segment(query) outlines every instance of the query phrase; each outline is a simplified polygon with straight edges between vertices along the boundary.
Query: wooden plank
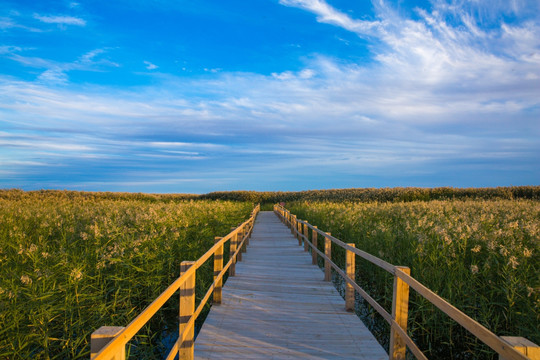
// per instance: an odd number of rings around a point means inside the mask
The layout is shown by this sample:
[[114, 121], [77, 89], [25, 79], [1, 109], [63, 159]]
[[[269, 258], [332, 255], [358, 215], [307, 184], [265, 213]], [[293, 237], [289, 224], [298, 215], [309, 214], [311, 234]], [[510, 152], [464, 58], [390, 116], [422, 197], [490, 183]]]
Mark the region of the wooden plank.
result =
[[396, 269], [395, 275], [401, 279], [425, 298], [442, 311], [474, 335], [484, 343], [495, 351], [505, 359], [512, 360], [527, 360], [528, 358], [486, 328], [446, 301], [408, 274]]
[[[224, 248], [222, 244], [214, 254], [214, 281], [216, 284], [213, 295], [213, 304], [220, 304], [222, 300], [222, 290], [223, 280], [221, 279], [216, 282], [216, 280], [223, 268], [223, 258]], [[222, 237], [216, 237], [215, 240], [216, 243], [220, 241]]]
[[304, 251], [306, 251], [307, 253], [309, 246], [308, 247], [309, 237], [309, 230], [307, 222], [305, 225], [304, 223], [304, 234], [303, 234], [305, 238], [304, 239]]
[[[190, 321], [195, 309], [195, 272], [193, 275], [184, 282], [180, 288], [179, 323], [179, 335], [182, 336], [182, 334], [187, 328], [187, 323]], [[179, 355], [180, 359], [184, 359], [189, 360], [193, 359], [194, 343], [194, 329], [192, 328], [188, 330], [186, 339], [180, 344]], [[195, 267], [195, 262], [191, 261], [183, 261], [181, 264], [181, 274], [186, 273], [190, 267]]]
[[233, 259], [232, 264], [229, 269], [229, 276], [233, 277], [236, 274], [235, 269], [237, 259], [232, 255], [236, 252], [237, 246], [237, 238], [238, 236], [236, 232], [232, 237], [231, 239], [230, 248], [230, 257]]
[[[314, 249], [317, 249], [318, 243], [317, 245], [318, 240], [317, 231], [316, 232], [317, 226], [314, 226], [315, 230], [312, 230], [312, 244]], [[317, 265], [317, 252], [312, 250], [312, 263], [313, 265]]]
[[296, 239], [272, 212], [260, 212], [254, 228], [249, 248], [242, 262], [237, 264], [235, 277], [229, 277], [222, 291], [222, 304], [212, 308], [195, 342], [195, 359], [342, 359], [346, 358], [365, 359], [387, 359], [388, 355], [355, 314], [345, 311], [343, 299], [330, 282], [325, 282], [318, 267], [312, 265], [312, 257], [297, 245]]
[[[354, 252], [357, 255], [367, 260], [393, 274], [394, 274], [395, 270], [393, 265], [379, 258], [359, 249], [354, 248], [348, 245], [342, 241], [330, 235], [327, 237], [333, 242], [347, 250]], [[321, 230], [317, 229], [317, 227], [310, 224], [306, 222], [309, 228], [323, 236], [326, 234]]]
[[[531, 341], [525, 338], [521, 337], [505, 336], [501, 336], [501, 339], [509, 344], [516, 350], [526, 355], [529, 359], [534, 360], [540, 360], [540, 347]], [[500, 360], [506, 360], [506, 359], [500, 356]]]
[[326, 257], [324, 263], [324, 280], [327, 281], [331, 281], [331, 266], [329, 260], [331, 260], [331, 241], [329, 237], [331, 234], [330, 232], [326, 232], [324, 237], [325, 245], [325, 255]]
[[[105, 347], [116, 336], [125, 329], [124, 327], [110, 326], [102, 326], [91, 334], [91, 354], [90, 358], [93, 359], [101, 349]], [[125, 345], [114, 355], [109, 358], [112, 360], [125, 360]]]
[[[394, 279], [392, 313], [392, 317], [399, 326], [406, 334], [407, 328], [409, 293], [409, 286], [403, 281], [395, 275]], [[396, 332], [395, 328], [392, 326], [390, 337], [390, 348], [389, 352], [391, 360], [405, 360], [406, 352], [406, 348], [405, 339], [402, 339]], [[395, 267], [408, 275], [410, 274], [410, 268], [406, 267]]]
[[[355, 277], [356, 273], [355, 268], [355, 254], [350, 251], [346, 251], [346, 271], [347, 275], [351, 280], [356, 281]], [[346, 283], [345, 295], [345, 299], [346, 303], [345, 307], [347, 311], [354, 311], [355, 303], [355, 291], [353, 287], [350, 283]], [[349, 246], [355, 247], [355, 243], [348, 243]]]
[[126, 343], [143, 327], [146, 323], [181, 286], [189, 277], [195, 274], [196, 268], [192, 266], [176, 280], [157, 298], [141, 313], [127, 326], [118, 334], [114, 338], [110, 343], [96, 354], [94, 360], [109, 360], [125, 347]]

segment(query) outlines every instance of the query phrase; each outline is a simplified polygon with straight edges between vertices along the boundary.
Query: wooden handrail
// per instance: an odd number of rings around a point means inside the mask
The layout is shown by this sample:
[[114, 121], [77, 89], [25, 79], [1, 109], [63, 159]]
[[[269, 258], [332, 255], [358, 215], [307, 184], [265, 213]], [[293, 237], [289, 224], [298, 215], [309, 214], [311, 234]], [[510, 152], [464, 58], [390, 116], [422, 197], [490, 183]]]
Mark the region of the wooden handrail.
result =
[[[312, 231], [312, 238], [314, 233], [322, 235], [325, 239], [329, 239], [347, 251], [357, 255], [394, 275], [396, 282], [402, 281], [407, 287], [406, 293], [408, 299], [408, 286], [412, 288], [452, 319], [458, 323], [506, 360], [524, 360], [531, 359], [514, 348], [507, 340], [496, 335], [436, 294], [404, 271], [403, 267], [393, 265], [383, 260], [349, 245], [312, 225], [305, 221], [297, 220], [296, 215], [277, 203], [273, 209], [280, 219], [293, 230], [297, 223], [307, 225]], [[419, 359], [427, 359], [402, 327], [403, 322], [395, 313], [391, 315], [370, 296], [350, 277], [329, 258], [309, 241], [307, 234], [298, 233], [299, 241], [304, 241], [304, 245], [310, 246], [313, 252], [315, 252], [325, 260], [325, 264], [329, 264], [349, 284], [391, 325], [391, 331], [396, 333], [398, 338], [405, 343], [411, 352]], [[393, 308], [402, 314], [398, 316], [406, 316], [402, 312], [407, 310], [395, 303], [398, 296], [394, 294]], [[401, 285], [394, 285], [394, 292], [400, 291]], [[390, 359], [401, 358], [401, 354], [396, 357], [390, 352]], [[329, 275], [325, 274], [325, 279]]]
[[162, 293], [132, 321], [96, 354], [91, 357], [94, 360], [98, 360], [121, 359], [117, 355], [122, 353], [126, 345], [136, 334], [152, 317], [180, 288], [186, 281], [194, 276], [198, 268], [220, 249], [223, 247], [226, 242], [243, 230], [243, 237], [227, 264], [215, 278], [209, 290], [193, 314], [188, 322], [184, 324], [183, 331], [179, 334], [179, 338], [173, 347], [166, 359], [174, 358], [187, 336], [189, 331], [193, 328], [195, 321], [215, 289], [218, 282], [222, 280], [224, 275], [231, 265], [235, 260], [252, 231], [256, 217], [260, 210], [260, 205], [257, 205], [253, 210], [249, 219], [245, 221], [220, 240], [215, 242], [215, 244], [197, 260], [184, 272]]
[[[197, 308], [194, 312], [191, 318], [175, 343], [166, 359], [174, 359], [179, 348], [180, 348], [180, 344], [184, 342], [189, 332], [193, 327], [196, 319], [199, 316], [214, 290], [218, 281], [222, 279], [226, 272], [233, 263], [233, 257], [237, 255], [241, 250], [240, 246], [236, 251], [233, 256], [223, 268], [223, 270], [216, 276], [216, 280], [212, 284]], [[242, 242], [246, 241], [247, 235]]]
[[[359, 249], [355, 248], [332, 236], [327, 234], [323, 231], [305, 221], [299, 220], [296, 219], [296, 215], [290, 214], [299, 223], [307, 225], [311, 230], [316, 232], [322, 236], [330, 239], [331, 241], [345, 249], [350, 251], [370, 262], [387, 271], [392, 274], [395, 274], [395, 266], [379, 258]], [[285, 209], [286, 213], [289, 211]]]

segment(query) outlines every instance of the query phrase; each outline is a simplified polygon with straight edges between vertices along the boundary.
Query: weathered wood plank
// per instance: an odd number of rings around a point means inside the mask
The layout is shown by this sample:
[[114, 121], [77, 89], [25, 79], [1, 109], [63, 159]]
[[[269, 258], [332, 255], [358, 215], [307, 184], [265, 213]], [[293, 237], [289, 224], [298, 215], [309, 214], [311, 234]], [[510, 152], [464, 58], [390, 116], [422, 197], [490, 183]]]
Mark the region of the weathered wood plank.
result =
[[312, 265], [312, 257], [299, 247], [294, 236], [272, 212], [261, 212], [257, 219], [248, 251], [244, 254], [242, 263], [236, 264], [236, 277], [229, 277], [222, 291], [222, 304], [212, 308], [195, 342], [195, 359], [341, 359], [345, 358], [370, 359], [388, 359], [386, 353], [356, 315], [345, 311], [344, 301], [330, 282], [324, 282], [324, 275], [317, 266]]

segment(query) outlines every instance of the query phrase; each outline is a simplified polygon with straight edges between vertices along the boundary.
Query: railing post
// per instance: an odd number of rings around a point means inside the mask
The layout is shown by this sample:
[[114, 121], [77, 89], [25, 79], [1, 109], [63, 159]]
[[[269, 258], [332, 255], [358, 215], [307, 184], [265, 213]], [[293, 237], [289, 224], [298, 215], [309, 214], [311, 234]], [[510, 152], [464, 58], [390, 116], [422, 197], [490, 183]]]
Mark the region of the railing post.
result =
[[289, 211], [288, 213], [288, 226], [291, 230], [292, 232], [293, 222], [293, 218], [291, 213]]
[[233, 256], [237, 249], [237, 240], [238, 236], [236, 232], [234, 235], [232, 235], [230, 246], [230, 257], [232, 260], [231, 266], [229, 268], [229, 276], [235, 276], [235, 266], [237, 259]]
[[308, 251], [309, 247], [308, 243], [309, 241], [309, 228], [307, 222], [304, 225], [304, 237], [305, 235], [304, 244], [304, 251]]
[[287, 225], [291, 230], [292, 232], [292, 223], [293, 219], [292, 218], [292, 214], [289, 212], [287, 213], [288, 221]]
[[296, 216], [294, 214], [292, 217], [291, 229], [291, 233], [294, 235], [295, 235], [297, 224], [296, 220]]
[[[110, 326], [102, 326], [91, 334], [91, 351], [90, 358], [93, 359], [101, 349], [102, 349], [117, 335], [124, 329], [124, 327]], [[111, 356], [111, 360], [125, 360], [125, 346], [112, 357]]]
[[[222, 244], [216, 251], [214, 254], [214, 280], [215, 282], [217, 277], [223, 269], [223, 259], [224, 247]], [[222, 291], [223, 277], [218, 282], [217, 280], [213, 293], [213, 304], [221, 304], [222, 296]], [[223, 237], [215, 237], [215, 243], [218, 243]]]
[[318, 234], [316, 230], [317, 228], [317, 226], [313, 226], [314, 228], [312, 231], [312, 242], [313, 246], [312, 253], [312, 263], [313, 265], [317, 265], [317, 253], [314, 249], [318, 249]]
[[[407, 332], [408, 305], [409, 299], [409, 285], [396, 275], [394, 277], [393, 299], [392, 308], [392, 317], [403, 330]], [[392, 327], [390, 338], [390, 345], [389, 356], [390, 360], [404, 360], [406, 355], [406, 345], [403, 339], [402, 339]], [[395, 268], [396, 274], [399, 270], [410, 276], [410, 268], [401, 266], [396, 266]]]
[[244, 251], [248, 250], [247, 249], [248, 244], [249, 246], [249, 241], [251, 233], [251, 219], [246, 225], [246, 230], [245, 235], [246, 233], [246, 239]]
[[298, 241], [298, 245], [301, 246], [302, 244], [302, 236], [301, 238], [302, 230], [302, 223], [300, 223], [301, 220], [297, 222], [296, 231], [296, 237]]
[[[193, 315], [195, 308], [195, 273], [187, 279], [180, 287], [180, 314], [179, 335], [181, 336], [185, 329], [187, 324]], [[194, 356], [194, 326], [192, 326], [187, 333], [184, 342], [180, 343], [179, 355], [179, 359], [193, 360]], [[181, 275], [187, 271], [196, 262], [192, 261], [183, 261], [181, 264]]]
[[332, 234], [329, 232], [325, 233], [329, 236], [325, 236], [325, 255], [326, 257], [324, 262], [325, 270], [324, 281], [331, 281], [331, 266], [329, 262], [330, 259], [331, 261], [331, 241], [329, 237]]
[[[355, 253], [349, 250], [346, 250], [346, 274], [351, 280], [356, 281], [355, 262]], [[352, 285], [347, 282], [345, 286], [345, 307], [346, 311], [354, 311], [355, 305], [355, 291]], [[355, 243], [348, 243], [349, 246], [355, 247]]]
[[[240, 241], [239, 239], [240, 243], [246, 236], [247, 232], [246, 226], [247, 224], [243, 225], [245, 226], [242, 226], [240, 234], [241, 234]], [[241, 248], [241, 253], [245, 253], [246, 252], [246, 248], [247, 238], [246, 240], [243, 244]], [[243, 260], [242, 259], [240, 255], [239, 261]]]
[[[540, 346], [525, 338], [521, 337], [501, 336], [500, 338], [506, 342], [519, 352], [525, 355], [532, 360], [540, 360]], [[501, 356], [500, 355], [499, 360], [507, 360]]]

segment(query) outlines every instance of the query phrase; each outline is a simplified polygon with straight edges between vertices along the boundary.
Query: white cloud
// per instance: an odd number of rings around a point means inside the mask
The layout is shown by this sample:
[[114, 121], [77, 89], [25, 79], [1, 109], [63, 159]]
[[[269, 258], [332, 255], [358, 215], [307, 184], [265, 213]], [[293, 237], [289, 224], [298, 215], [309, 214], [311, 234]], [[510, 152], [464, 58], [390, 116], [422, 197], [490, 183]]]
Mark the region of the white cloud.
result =
[[[537, 62], [540, 57], [540, 26], [532, 21], [511, 26], [501, 21], [481, 31], [477, 24], [489, 17], [486, 12], [507, 11], [519, 11], [524, 8], [525, 1], [515, 1], [509, 6], [502, 2], [485, 6], [450, 3], [440, 0], [432, 2], [434, 10], [430, 12], [422, 9], [417, 9], [420, 20], [412, 20], [401, 16], [384, 1], [377, 2], [376, 10], [378, 20], [372, 22], [353, 19], [321, 0], [280, 0], [283, 5], [300, 7], [317, 15], [319, 21], [333, 24], [364, 37], [368, 35], [379, 39], [380, 45], [372, 48], [376, 59], [383, 66], [374, 73], [380, 82], [381, 77], [391, 78], [399, 83], [408, 83], [417, 87], [425, 86], [450, 89], [465, 84], [475, 89], [512, 84], [519, 87], [519, 81], [533, 78], [540, 73]], [[281, 79], [290, 79], [293, 75], [288, 72], [274, 75]], [[482, 10], [482, 15], [477, 14]]]
[[145, 66], [146, 64], [146, 69], [151, 70], [157, 69], [158, 67], [158, 66], [148, 61], [144, 61]]
[[[21, 29], [33, 32], [42, 32], [42, 30], [20, 24], [13, 19], [14, 18], [6, 17], [0, 17], [0, 29], [4, 29], [5, 30], [15, 28]], [[19, 14], [15, 14], [13, 15], [17, 15]]]
[[328, 4], [323, 0], [279, 0], [280, 4], [290, 6], [302, 8], [312, 12], [318, 15], [317, 20], [322, 23], [326, 23], [336, 25], [342, 27], [347, 30], [366, 35], [371, 34], [373, 30], [381, 25], [379, 21], [370, 21], [356, 20], [352, 19], [347, 15], [337, 10]]
[[5, 46], [0, 46], [0, 55], [11, 54], [13, 53], [22, 51], [22, 48], [15, 46], [7, 46], [3, 45]]
[[62, 141], [52, 138], [27, 137], [27, 139], [21, 139], [17, 137], [9, 136], [11, 137], [0, 137], [0, 146], [6, 148], [10, 147], [17, 148], [26, 148], [35, 151], [43, 150], [66, 151], [70, 152], [77, 151], [87, 151], [92, 150], [91, 146], [72, 143], [66, 142], [64, 138]]
[[[19, 161], [35, 161], [34, 154], [40, 150], [46, 162], [60, 153], [72, 151], [79, 158], [99, 158], [106, 162], [115, 157], [124, 157], [146, 166], [159, 168], [158, 161], [202, 160], [220, 159], [213, 171], [226, 174], [241, 167], [279, 174], [294, 174], [299, 169], [325, 165], [339, 173], [371, 175], [432, 172], [431, 165], [468, 159], [480, 162], [488, 159], [538, 160], [540, 70], [540, 29], [536, 22], [498, 23], [488, 27], [479, 26], [479, 15], [459, 7], [434, 2], [434, 11], [418, 10], [415, 19], [405, 17], [384, 2], [376, 3], [377, 21], [356, 20], [320, 0], [280, 0], [283, 5], [299, 7], [315, 14], [319, 20], [375, 40], [371, 48], [375, 62], [354, 64], [317, 54], [306, 60], [304, 68], [266, 74], [220, 72], [200, 78], [181, 78], [161, 73], [159, 85], [123, 90], [111, 87], [80, 87], [67, 83], [66, 74], [72, 69], [95, 69], [106, 65], [103, 55], [106, 49], [91, 50], [70, 64], [59, 64], [46, 59], [23, 57], [16, 47], [3, 46], [0, 51], [23, 64], [42, 69], [41, 82], [18, 81], [0, 76], [0, 124], [10, 122], [29, 132], [50, 131], [73, 134], [74, 141], [67, 143], [65, 149], [51, 147], [51, 139], [19, 139], [9, 147], [29, 150]], [[45, 80], [65, 82], [62, 88], [48, 87]], [[144, 61], [149, 70], [156, 65]], [[153, 162], [141, 161], [150, 156]], [[69, 148], [75, 145], [87, 148]]]
[[10, 18], [4, 17], [0, 17], [0, 29], [7, 29], [12, 28], [17, 26], [17, 24]]
[[52, 68], [54, 69], [49, 69], [45, 71], [41, 74], [39, 75], [38, 79], [45, 82], [62, 83], [67, 83], [68, 79], [67, 75], [62, 69], [58, 68]]
[[311, 78], [315, 76], [316, 72], [312, 69], [307, 68], [309, 69], [304, 69], [296, 73], [290, 72], [292, 71], [287, 71], [280, 73], [272, 73], [271, 76], [279, 80], [286, 80], [301, 79], [306, 80]]
[[95, 58], [99, 55], [104, 53], [105, 51], [105, 49], [95, 49], [93, 50], [88, 52], [84, 54], [80, 57], [80, 62], [83, 63], [92, 63], [94, 59]]
[[60, 15], [44, 15], [34, 14], [34, 18], [42, 22], [47, 23], [65, 25], [86, 26], [86, 20], [79, 18], [70, 16]]
[[315, 76], [315, 71], [314, 71], [311, 69], [305, 69], [301, 71], [300, 70], [299, 77], [302, 79], [309, 79]]
[[40, 69], [47, 69], [37, 78], [42, 81], [66, 83], [68, 80], [68, 73], [73, 70], [86, 71], [103, 71], [103, 69], [114, 67], [119, 67], [120, 65], [104, 58], [98, 58], [100, 55], [105, 53], [107, 49], [94, 49], [82, 55], [75, 61], [68, 63], [62, 63], [43, 58], [24, 56], [20, 54], [24, 49], [12, 46], [2, 46], [0, 49], [0, 55], [6, 55], [11, 59], [23, 65]]
[[289, 80], [294, 78], [295, 77], [293, 73], [289, 71], [284, 71], [286, 72], [278, 73], [272, 73], [271, 75], [275, 78], [281, 80]]

